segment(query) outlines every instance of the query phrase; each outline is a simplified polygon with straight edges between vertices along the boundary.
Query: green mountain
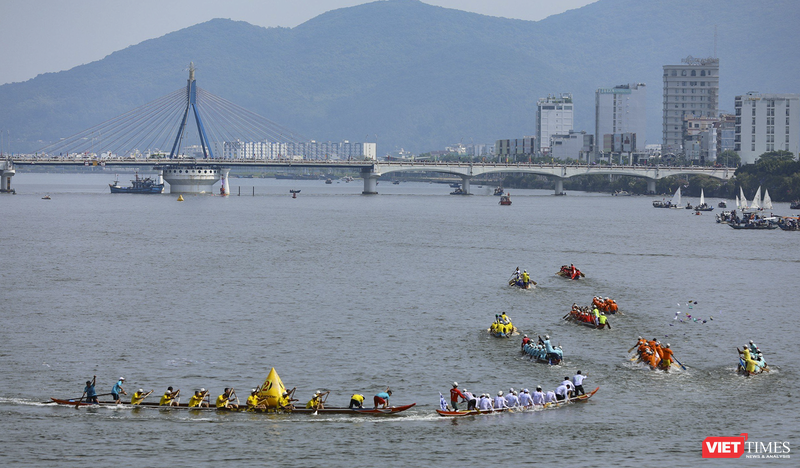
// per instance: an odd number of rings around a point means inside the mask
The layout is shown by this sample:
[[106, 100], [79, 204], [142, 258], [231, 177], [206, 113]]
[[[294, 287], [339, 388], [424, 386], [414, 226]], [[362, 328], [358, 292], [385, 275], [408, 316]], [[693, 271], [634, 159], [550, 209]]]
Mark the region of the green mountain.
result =
[[733, 96], [753, 90], [764, 92], [800, 92], [800, 27], [800, 4], [791, 0], [604, 0], [535, 22], [497, 18], [427, 5], [415, 0], [386, 0], [328, 12], [294, 28], [261, 28], [244, 22], [216, 19], [123, 49], [98, 61], [58, 73], [44, 74], [25, 82], [0, 85], [0, 128], [10, 130], [13, 152], [34, 151], [44, 145], [93, 126], [184, 86], [189, 62], [195, 62], [199, 86], [315, 140], [378, 140], [380, 154], [402, 147], [414, 151], [436, 150], [453, 143], [491, 143], [495, 140], [535, 134], [536, 99], [551, 93], [572, 92], [576, 101], [575, 129], [594, 132], [594, 90], [630, 82], [645, 82], [648, 88], [648, 143], [661, 143], [661, 65], [679, 63], [685, 56], [706, 57], [714, 53], [716, 26], [716, 48], [720, 63], [720, 108], [733, 110]]

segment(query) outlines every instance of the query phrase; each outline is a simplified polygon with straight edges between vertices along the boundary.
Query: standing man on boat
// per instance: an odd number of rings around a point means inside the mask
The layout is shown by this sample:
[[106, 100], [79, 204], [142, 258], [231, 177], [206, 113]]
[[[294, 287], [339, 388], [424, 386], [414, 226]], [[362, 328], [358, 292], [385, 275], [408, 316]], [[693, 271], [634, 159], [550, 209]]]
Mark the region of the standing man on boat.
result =
[[573, 378], [573, 382], [575, 391], [574, 392], [574, 396], [577, 396], [585, 394], [582, 384], [583, 380], [588, 376], [583, 375], [579, 369], [576, 374]]
[[84, 395], [86, 397], [85, 401], [88, 403], [98, 404], [98, 400], [96, 391], [95, 387], [96, 383], [96, 374], [91, 381], [86, 381], [86, 385], [84, 389], [83, 394], [80, 400], [83, 400]]
[[121, 403], [120, 397], [120, 393], [126, 395], [127, 394], [122, 386], [124, 383], [125, 379], [124, 377], [120, 377], [116, 384], [112, 387], [111, 394], [112, 398], [117, 405]]
[[450, 390], [450, 400], [451, 406], [454, 411], [458, 411], [458, 405], [457, 407], [459, 396], [463, 401], [467, 401], [466, 397], [458, 388], [458, 383], [454, 381]]
[[389, 399], [392, 395], [392, 391], [387, 387], [386, 391], [378, 394], [374, 396], [374, 408], [376, 409], [380, 407], [383, 408], [387, 408], [388, 406]]
[[179, 402], [175, 400], [178, 396], [181, 390], [173, 391], [173, 386], [169, 386], [160, 399], [159, 406], [178, 406]]
[[203, 407], [209, 407], [209, 403], [205, 399], [208, 394], [208, 392], [204, 387], [199, 390], [194, 392], [194, 395], [189, 399], [188, 407], [192, 408]]

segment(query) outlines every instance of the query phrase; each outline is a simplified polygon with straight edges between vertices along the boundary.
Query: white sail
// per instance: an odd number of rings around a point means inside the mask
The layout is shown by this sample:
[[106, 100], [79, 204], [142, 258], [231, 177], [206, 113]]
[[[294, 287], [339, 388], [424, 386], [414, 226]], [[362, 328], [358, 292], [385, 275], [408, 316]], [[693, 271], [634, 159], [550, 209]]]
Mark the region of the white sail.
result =
[[741, 208], [740, 204], [740, 200], [738, 195], [735, 196], [736, 209], [740, 209]]
[[761, 194], [761, 187], [759, 186], [756, 192], [753, 200], [750, 204], [750, 208], [753, 210], [757, 210], [761, 208], [760, 204]]
[[740, 200], [740, 204], [739, 208], [742, 210], [746, 210], [748, 207], [747, 199], [744, 195], [743, 189], [740, 185], [740, 194], [739, 198]]
[[703, 206], [705, 205], [704, 192], [704, 191], [701, 187], [701, 194], [700, 201], [700, 205]]
[[681, 203], [681, 191], [680, 187], [678, 187], [671, 201], [671, 206], [676, 207], [680, 207]]
[[765, 189], [762, 204], [762, 208], [766, 210], [771, 210], [774, 208], [773, 207], [770, 196], [769, 197], [768, 189]]

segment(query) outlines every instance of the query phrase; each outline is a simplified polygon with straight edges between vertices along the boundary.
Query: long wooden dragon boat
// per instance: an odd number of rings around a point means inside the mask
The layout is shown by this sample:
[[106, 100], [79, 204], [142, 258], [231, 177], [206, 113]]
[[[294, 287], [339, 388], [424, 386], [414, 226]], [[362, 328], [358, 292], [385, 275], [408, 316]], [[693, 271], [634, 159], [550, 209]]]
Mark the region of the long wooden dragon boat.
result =
[[543, 406], [527, 407], [521, 407], [505, 408], [498, 410], [472, 410], [444, 411], [438, 408], [436, 411], [440, 416], [447, 417], [452, 417], [473, 416], [493, 414], [504, 413], [513, 413], [530, 412], [550, 408], [557, 408], [570, 403], [579, 402], [584, 402], [590, 399], [599, 389], [598, 387], [588, 393], [575, 397], [573, 397], [566, 401], [560, 401], [547, 403]]
[[370, 408], [326, 407], [318, 409], [308, 408], [250, 408], [243, 406], [236, 408], [196, 407], [190, 407], [185, 403], [174, 406], [162, 406], [155, 402], [143, 402], [137, 405], [126, 403], [116, 403], [112, 401], [101, 401], [96, 404], [72, 399], [65, 399], [51, 398], [52, 402], [61, 405], [83, 407], [101, 407], [124, 408], [145, 408], [167, 410], [213, 411], [232, 412], [284, 413], [289, 414], [355, 414], [378, 415], [399, 413], [413, 407], [416, 403], [406, 405], [383, 408]]

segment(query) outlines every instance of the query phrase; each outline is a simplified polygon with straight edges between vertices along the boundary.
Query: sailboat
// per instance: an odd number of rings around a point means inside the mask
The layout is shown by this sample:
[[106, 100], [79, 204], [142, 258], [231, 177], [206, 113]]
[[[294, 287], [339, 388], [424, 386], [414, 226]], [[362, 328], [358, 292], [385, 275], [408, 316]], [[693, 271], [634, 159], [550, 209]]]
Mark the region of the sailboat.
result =
[[701, 188], [700, 204], [695, 207], [695, 211], [712, 211], [713, 207], [706, 204], [704, 197], [704, 190]]
[[673, 197], [670, 201], [658, 200], [653, 201], [652, 203], [655, 208], [680, 208], [681, 196], [680, 188], [679, 186]]
[[737, 209], [739, 209], [743, 211], [747, 209], [748, 209], [748, 205], [746, 197], [744, 195], [743, 189], [740, 185], [740, 194], [738, 198], [739, 201], [737, 203]]
[[752, 202], [750, 204], [750, 209], [753, 210], [760, 210], [761, 208], [760, 204], [761, 192], [761, 187], [759, 186], [756, 192]]
[[771, 210], [774, 208], [773, 207], [770, 196], [769, 197], [768, 189], [765, 189], [764, 194], [764, 196], [762, 202], [762, 209], [767, 210]]
[[682, 208], [681, 205], [681, 189], [679, 186], [674, 195], [673, 198], [670, 202], [670, 204], [669, 208]]

